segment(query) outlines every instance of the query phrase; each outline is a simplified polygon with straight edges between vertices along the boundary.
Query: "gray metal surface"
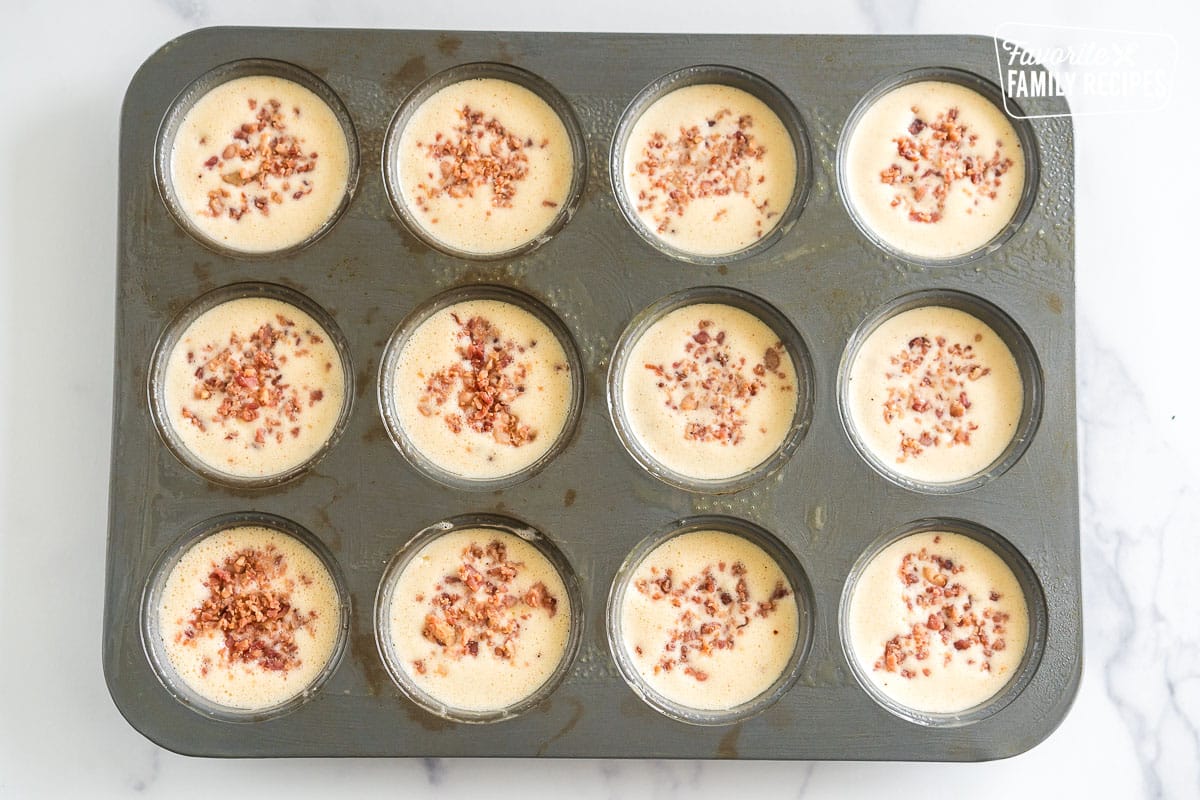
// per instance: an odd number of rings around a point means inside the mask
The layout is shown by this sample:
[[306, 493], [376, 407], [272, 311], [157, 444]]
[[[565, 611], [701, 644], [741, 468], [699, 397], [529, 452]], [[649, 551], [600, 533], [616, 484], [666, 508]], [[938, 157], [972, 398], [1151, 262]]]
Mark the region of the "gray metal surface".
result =
[[[981, 760], [1020, 753], [1044, 739], [1062, 720], [1075, 694], [1082, 664], [1074, 370], [1073, 145], [1069, 119], [1032, 121], [1040, 164], [1038, 192], [1026, 222], [1001, 249], [961, 266], [920, 269], [878, 251], [855, 227], [837, 194], [836, 147], [843, 124], [864, 93], [889, 77], [921, 66], [955, 67], [995, 80], [993, 41], [978, 37], [679, 36], [324, 30], [207, 29], [169, 43], [147, 61], [131, 82], [122, 116], [113, 462], [104, 625], [104, 672], [115, 703], [135, 728], [169, 750], [215, 756], [531, 756]], [[486, 726], [438, 719], [406, 699], [390, 680], [375, 647], [371, 607], [385, 564], [410, 537], [433, 522], [472, 511], [512, 515], [540, 529], [559, 546], [580, 577], [585, 619], [582, 647], [567, 679], [545, 703], [519, 718]], [[345, 575], [352, 600], [351, 641], [342, 663], [318, 696], [286, 716], [254, 724], [203, 718], [170, 696], [153, 673], [139, 637], [139, 602], [156, 559], [195, 523], [218, 514], [251, 510], [277, 514], [301, 524], [327, 544]], [[766, 712], [733, 726], [703, 728], [671, 720], [640, 701], [615, 670], [605, 638], [605, 602], [616, 568], [643, 537], [681, 518], [710, 512], [745, 518], [776, 534], [796, 555], [813, 585], [812, 646], [796, 684]], [[728, 496], [692, 494], [651, 478], [624, 451], [607, 415], [604, 380], [611, 349], [630, 318], [668, 293], [701, 285], [726, 285], [765, 297], [789, 317], [811, 350], [815, 392], [811, 427], [788, 464], [764, 482]], [[387, 337], [402, 318], [440, 290], [478, 282], [506, 284], [538, 297], [560, 315], [580, 346], [586, 377], [585, 407], [575, 438], [549, 468], [516, 487], [484, 493], [450, 489], [415, 472], [390, 443], [374, 401], [376, 373]], [[146, 382], [153, 343], [173, 316], [204, 291], [244, 279], [277, 282], [303, 292], [331, 313], [351, 344], [357, 402], [346, 433], [315, 469], [282, 486], [254, 491], [219, 488], [186, 469], [159, 440], [147, 405]], [[1026, 687], [1009, 705], [984, 720], [958, 727], [920, 726], [882, 709], [855, 681], [839, 639], [839, 597], [860, 554], [887, 531], [929, 517], [958, 517], [1002, 534], [1026, 558], [1045, 592], [1047, 619], [1041, 660]], [[895, 486], [864, 462], [845, 435], [837, 406], [837, 371], [846, 343], [864, 318], [900, 294], [925, 289], [957, 290], [981, 296], [1006, 312], [1027, 335], [1045, 372], [1042, 422], [1023, 456], [1001, 476], [963, 494], [928, 494]], [[426, 77], [457, 64], [483, 60], [513, 63], [544, 77], [571, 101], [588, 140], [590, 173], [578, 213], [549, 243], [522, 258], [471, 263], [433, 251], [406, 232], [389, 205], [378, 166], [385, 128], [400, 101]], [[282, 59], [310, 70], [336, 90], [354, 119], [363, 158], [357, 192], [343, 218], [313, 246], [277, 259], [237, 260], [208, 251], [177, 226], [157, 193], [153, 171], [155, 132], [177, 94], [202, 73], [226, 61], [258, 57]], [[607, 173], [609, 141], [623, 109], [651, 80], [682, 67], [702, 63], [735, 65], [770, 80], [792, 100], [805, 122], [813, 154], [811, 190], [797, 224], [767, 251], [727, 265], [687, 265], [646, 245], [621, 216]]]

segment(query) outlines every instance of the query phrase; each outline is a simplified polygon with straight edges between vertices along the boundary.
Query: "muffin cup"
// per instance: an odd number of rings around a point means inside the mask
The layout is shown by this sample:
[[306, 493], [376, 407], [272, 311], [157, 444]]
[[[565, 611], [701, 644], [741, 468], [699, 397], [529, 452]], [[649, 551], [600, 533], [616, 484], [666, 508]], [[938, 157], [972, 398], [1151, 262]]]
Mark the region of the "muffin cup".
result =
[[[857, 452], [870, 467], [890, 481], [910, 491], [944, 495], [972, 490], [1000, 476], [1018, 462], [1035, 436], [1041, 417], [1044, 398], [1043, 371], [1032, 344], [1016, 322], [998, 307], [979, 297], [951, 290], [924, 290], [900, 296], [872, 313], [851, 336], [839, 364], [837, 393], [839, 410], [844, 431]], [[850, 409], [850, 374], [859, 351], [865, 341], [886, 321], [906, 311], [932, 306], [948, 307], [970, 314], [989, 326], [1007, 346], [1017, 364], [1022, 383], [1022, 410], [1011, 440], [1002, 453], [984, 470], [956, 481], [937, 483], [921, 481], [899, 474], [866, 446], [855, 426]]]
[[[269, 283], [248, 282], [226, 285], [198, 297], [173, 319], [160, 336], [155, 346], [148, 371], [147, 396], [152, 418], [161, 440], [178, 460], [205, 480], [234, 488], [261, 489], [280, 485], [300, 475], [316, 464], [336, 445], [347, 425], [352, 412], [354, 398], [353, 375], [349, 345], [333, 318], [320, 306], [303, 294], [284, 286]], [[171, 354], [177, 342], [190, 325], [204, 313], [224, 303], [238, 299], [259, 297], [287, 303], [309, 315], [326, 333], [338, 354], [345, 382], [342, 406], [331, 433], [323, 445], [307, 459], [282, 472], [264, 476], [239, 476], [219, 470], [197, 458], [176, 433], [165, 405], [165, 378]]]
[[[648, 473], [670, 485], [696, 493], [725, 494], [742, 490], [779, 470], [798, 448], [811, 422], [814, 391], [814, 373], [808, 350], [798, 332], [784, 314], [760, 298], [733, 288], [709, 286], [689, 288], [664, 297], [639, 313], [628, 325], [617, 342], [607, 376], [607, 399], [610, 418], [623, 447]], [[657, 461], [641, 444], [626, 418], [623, 395], [623, 380], [631, 352], [643, 335], [657, 322], [672, 312], [688, 306], [709, 303], [727, 305], [749, 313], [767, 325], [784, 344], [796, 374], [796, 409], [789, 429], [780, 445], [770, 457], [747, 472], [726, 479], [696, 479], [671, 469]]]
[[[287, 519], [266, 513], [249, 511], [225, 514], [205, 520], [193, 526], [162, 553], [151, 570], [141, 598], [140, 630], [143, 649], [155, 675], [165, 690], [180, 703], [199, 714], [222, 722], [245, 723], [260, 722], [287, 714], [312, 699], [339, 666], [347, 645], [351, 614], [350, 596], [335, 558], [323, 542], [305, 528]], [[309, 685], [295, 695], [275, 705], [257, 709], [245, 709], [221, 705], [202, 696], [180, 679], [169, 659], [160, 631], [159, 608], [166, 582], [177, 563], [193, 546], [210, 536], [232, 528], [248, 526], [269, 528], [295, 539], [318, 557], [330, 575], [338, 600], [338, 632], [334, 647], [325, 666]]]
[[[578, 208], [583, 195], [588, 171], [587, 145], [579, 122], [568, 100], [549, 83], [535, 74], [510, 65], [490, 62], [477, 62], [457, 66], [436, 74], [417, 87], [405, 98], [392, 117], [385, 134], [381, 165], [384, 185], [392, 208], [410, 234], [433, 249], [460, 259], [482, 262], [509, 259], [524, 255], [542, 246], [567, 224]], [[572, 151], [572, 168], [571, 181], [566, 200], [548, 227], [527, 242], [500, 252], [490, 253], [476, 253], [459, 249], [432, 236], [416, 217], [404, 199], [399, 164], [400, 141], [408, 122], [424, 102], [442, 89], [460, 82], [474, 79], [497, 79], [518, 85], [534, 93], [555, 111], [566, 130]]]
[[[244, 59], [223, 64], [201, 75], [179, 94], [171, 104], [158, 129], [153, 166], [155, 179], [162, 201], [179, 226], [201, 245], [223, 256], [244, 260], [259, 261], [289, 256], [312, 245], [334, 227], [353, 199], [359, 179], [359, 144], [356, 130], [349, 112], [333, 89], [310, 72], [287, 62], [267, 59]], [[233, 80], [254, 76], [266, 76], [282, 78], [293, 82], [312, 92], [326, 104], [338, 120], [346, 140], [348, 155], [347, 183], [339, 206], [322, 225], [302, 241], [280, 249], [260, 252], [249, 252], [228, 247], [210, 237], [195, 224], [190, 213], [183, 207], [175, 191], [171, 166], [173, 145], [183, 119], [199, 99], [218, 86]]]
[[[378, 380], [378, 403], [380, 412], [390, 439], [409, 464], [431, 479], [452, 488], [479, 491], [493, 491], [521, 483], [540, 471], [566, 448], [572, 439], [582, 412], [584, 396], [584, 380], [581, 357], [570, 333], [555, 313], [541, 302], [521, 292], [500, 285], [473, 285], [449, 290], [436, 296], [409, 314], [392, 333], [381, 359]], [[572, 388], [566, 420], [553, 445], [537, 460], [519, 471], [495, 478], [471, 479], [449, 471], [436, 464], [413, 444], [404, 430], [397, 412], [394, 377], [402, 351], [409, 338], [431, 316], [445, 308], [462, 302], [475, 300], [492, 300], [512, 304], [531, 314], [548, 327], [558, 340], [566, 356], [571, 376]]]
[[[377, 650], [392, 680], [411, 701], [430, 713], [450, 721], [475, 724], [500, 722], [520, 715], [536, 707], [553, 693], [572, 669], [582, 641], [584, 617], [579, 581], [569, 562], [555, 544], [539, 531], [514, 518], [488, 514], [464, 514], [435, 523], [421, 530], [396, 553], [385, 569], [375, 598], [374, 622]], [[413, 682], [394, 649], [391, 638], [391, 605], [396, 584], [409, 563], [428, 544], [446, 534], [473, 528], [491, 529], [517, 536], [537, 549], [556, 569], [567, 591], [570, 607], [570, 631], [559, 663], [548, 679], [527, 697], [503, 708], [482, 711], [457, 708], [435, 699]]]
[[[610, 653], [623, 679], [640, 699], [655, 710], [677, 721], [700, 726], [732, 725], [761, 713], [780, 699], [796, 681], [812, 645], [813, 635], [812, 617], [814, 604], [812, 589], [802, 566], [791, 550], [772, 534], [748, 521], [726, 516], [707, 515], [682, 519], [646, 537], [631, 551], [617, 571], [609, 594], [606, 613], [606, 629]], [[662, 695], [645, 681], [624, 646], [621, 622], [624, 599], [634, 576], [644, 559], [660, 545], [680, 535], [709, 530], [732, 534], [743, 538], [760, 548], [775, 561], [791, 585], [799, 617], [797, 639], [792, 655], [780, 676], [766, 689], [754, 698], [731, 708], [718, 710], [698, 709], [681, 704]]]
[[[912, 522], [881, 536], [855, 562], [844, 585], [839, 607], [838, 626], [843, 656], [860, 687], [877, 703], [892, 714], [915, 724], [930, 727], [957, 727], [973, 724], [996, 714], [1020, 695], [1037, 671], [1045, 651], [1048, 626], [1048, 610], [1041, 584], [1033, 568], [1017, 548], [992, 530], [966, 520], [946, 518], [929, 518]], [[937, 713], [910, 708], [894, 700], [875, 685], [856, 657], [851, 644], [850, 621], [850, 606], [858, 580], [871, 561], [888, 546], [910, 535], [931, 531], [948, 532], [962, 535], [980, 542], [1001, 558], [1015, 576], [1023, 592], [1029, 617], [1028, 637], [1025, 652], [1018, 667], [1003, 688], [992, 697], [977, 705], [959, 712]]]
[[[873, 87], [856, 105], [844, 125], [837, 144], [836, 170], [838, 190], [847, 213], [863, 236], [876, 248], [899, 260], [925, 267], [952, 267], [964, 265], [998, 250], [1020, 229], [1035, 202], [1039, 183], [1039, 160], [1036, 137], [1027, 118], [1010, 116], [1009, 109], [1019, 110], [994, 83], [975, 74], [958, 69], [938, 68], [917, 69], [892, 76]], [[883, 240], [863, 218], [853, 204], [847, 176], [847, 150], [858, 123], [875, 102], [888, 93], [904, 85], [927, 81], [937, 81], [958, 84], [980, 94], [999, 108], [1016, 132], [1025, 161], [1024, 186], [1012, 219], [988, 242], [963, 254], [942, 258], [932, 258], [908, 253]]]
[[[721, 265], [755, 256], [768, 249], [791, 230], [804, 207], [811, 182], [811, 157], [809, 141], [802, 118], [788, 97], [777, 87], [757, 75], [735, 67], [718, 65], [696, 65], [661, 76], [643, 89], [624, 111], [614, 133], [609, 154], [609, 170], [612, 187], [617, 203], [631, 228], [654, 249], [675, 260], [698, 265]], [[651, 231], [640, 218], [626, 188], [624, 170], [625, 151], [632, 131], [643, 114], [652, 104], [673, 91], [692, 85], [719, 84], [742, 90], [762, 101], [779, 119], [791, 138], [796, 162], [796, 178], [791, 197], [777, 224], [754, 243], [740, 250], [720, 255], [700, 255], [676, 248]]]

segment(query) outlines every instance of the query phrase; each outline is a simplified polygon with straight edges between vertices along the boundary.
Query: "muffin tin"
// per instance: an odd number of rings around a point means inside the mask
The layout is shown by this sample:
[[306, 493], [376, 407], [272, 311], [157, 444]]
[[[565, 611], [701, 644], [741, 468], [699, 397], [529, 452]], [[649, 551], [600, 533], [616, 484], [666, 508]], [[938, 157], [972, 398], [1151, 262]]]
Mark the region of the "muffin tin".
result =
[[[115, 703], [134, 727], [166, 749], [207, 756], [516, 756], [976, 760], [1010, 756], [1036, 745], [1058, 726], [1075, 696], [1082, 663], [1074, 373], [1073, 144], [1069, 117], [1021, 122], [1036, 169], [1026, 208], [995, 245], [947, 265], [920, 265], [881, 250], [856, 226], [839, 194], [838, 139], [863, 98], [915, 70], [964, 73], [979, 81], [995, 81], [994, 42], [982, 37], [687, 36], [218, 28], [197, 31], [165, 45], [133, 77], [122, 115], [114, 424], [104, 635], [104, 672]], [[416, 534], [465, 515], [494, 515], [535, 528], [561, 552], [580, 600], [578, 647], [558, 687], [526, 713], [486, 725], [445, 719], [409, 699], [392, 680], [376, 643], [374, 602], [387, 566]], [[148, 395], [155, 344], [177, 316], [208, 291], [249, 281], [289, 286], [329, 313], [348, 342], [355, 403], [342, 434], [316, 466], [285, 482], [250, 489], [211, 482], [187, 467], [157, 435]], [[566, 327], [582, 361], [583, 395], [577, 425], [547, 466], [519, 483], [484, 490], [442, 484], [412, 467], [394, 446], [377, 402], [379, 366], [392, 331], [443, 291], [486, 284], [515, 289], [545, 304]], [[347, 646], [318, 691], [284, 715], [238, 721], [195, 711], [156, 673], [157, 653], [141, 609], [173, 552], [216, 516], [273, 514], [316, 538], [334, 561], [349, 597]], [[618, 339], [633, 319], [664, 297], [705, 287], [749, 293], [782, 313], [806, 346], [811, 404], [786, 455], [755, 482], [713, 490], [676, 487], [648, 472], [627, 452], [609, 416], [605, 383]], [[653, 709], [622, 678], [609, 644], [608, 598], [623, 563], [655, 531], [690, 529], [715, 515], [774, 538], [805, 580], [807, 629], [800, 653], [771, 706], [729, 724], [693, 724]], [[447, 254], [412, 235], [391, 207], [382, 164], [390, 122], [409, 94], [444, 70], [482, 62], [520, 67], [560, 92], [578, 120], [588, 155], [581, 197], [537, 248], [486, 261]], [[880, 314], [916, 291], [967, 296], [999, 310], [1028, 345], [1038, 412], [987, 479], [948, 492], [894, 482], [863, 458], [842, 422], [838, 389], [847, 349]], [[257, 59], [271, 68], [309, 72], [344, 104], [359, 162], [345, 211], [304, 247], [250, 259], [204, 245], [178, 224], [155, 177], [160, 129], [169, 130], [198, 84]], [[765, 82], [793, 107], [805, 139], [797, 213], [770, 243], [732, 259], [688, 262], [650, 244], [625, 218], [608, 168], [625, 107], [696, 65]], [[1027, 593], [1034, 635], [1020, 675], [991, 705], [948, 720], [922, 720], [879, 703], [855, 675], [841, 638], [842, 597], [867, 552], [932, 520], [996, 539]]]

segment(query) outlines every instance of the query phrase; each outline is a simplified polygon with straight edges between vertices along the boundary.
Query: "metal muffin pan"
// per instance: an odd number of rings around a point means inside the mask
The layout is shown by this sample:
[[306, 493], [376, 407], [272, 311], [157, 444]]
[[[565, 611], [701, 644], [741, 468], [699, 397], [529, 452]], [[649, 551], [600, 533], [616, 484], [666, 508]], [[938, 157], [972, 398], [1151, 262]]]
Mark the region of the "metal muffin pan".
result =
[[[217, 28], [197, 31], [165, 45], [144, 64], [130, 84], [122, 114], [114, 423], [104, 629], [104, 671], [114, 702], [134, 727], [166, 749], [207, 756], [531, 756], [822, 759], [982, 760], [1014, 755], [1042, 741], [1063, 719], [1078, 688], [1082, 652], [1074, 374], [1073, 137], [1068, 117], [1027, 122], [1036, 169], [1024, 219], [997, 244], [951, 265], [923, 266], [886, 252], [860, 231], [838, 193], [838, 141], [863, 98], [914, 70], [958, 71], [994, 83], [994, 43], [984, 37], [699, 36]], [[374, 602], [387, 566], [417, 533], [468, 513], [520, 519], [556, 546], [580, 590], [579, 649], [557, 689], [525, 714], [485, 725], [449, 720], [413, 703], [393, 682], [376, 646]], [[143, 596], [165, 554], [207, 519], [248, 512], [276, 515], [311, 533], [330, 552], [350, 596], [347, 650], [318, 691], [286, 714], [240, 723], [195, 712], [159, 681], [143, 642]], [[355, 404], [341, 438], [314, 467], [286, 482], [252, 490], [210, 482], [183, 464], [157, 435], [146, 391], [154, 346], [173, 319], [204, 293], [247, 280], [292, 287], [329, 312], [349, 344]], [[633, 318], [668, 295], [707, 286], [727, 287], [768, 301], [796, 329], [810, 360], [811, 418], [794, 448], [770, 475], [729, 493], [685, 490], [649, 474], [628, 454], [610, 420], [605, 383], [616, 343]], [[483, 491], [443, 485], [413, 468], [392, 443], [374, 397], [387, 341], [400, 322], [445, 290], [482, 284], [510, 287], [545, 304], [565, 326], [582, 360], [583, 406], [574, 433], [549, 465], [519, 484]], [[606, 606], [617, 573], [640, 541], [713, 515], [740, 520], [775, 537], [807, 579], [806, 633], [791, 685], [760, 713], [727, 724], [693, 725], [655, 710], [624, 681], [610, 651]], [[389, 123], [410, 93], [444, 70], [481, 61], [513, 65], [546, 82], [568, 102], [583, 131], [588, 167], [582, 196], [570, 219], [537, 249], [487, 262], [448, 255], [413, 236], [392, 209], [381, 166]], [[307, 246], [251, 260], [204, 246], [176, 222], [155, 180], [158, 130], [180, 113], [175, 101], [215, 68], [247, 59], [269, 59], [305, 69], [333, 91], [349, 114], [361, 164], [345, 211]], [[895, 483], [861, 457], [842, 423], [837, 390], [846, 348], [884, 308], [917, 291], [973, 296], [998, 309], [1030, 346], [1041, 408], [1016, 454], [969, 491], [939, 492]], [[800, 119], [809, 153], [798, 216], [771, 246], [710, 263], [688, 263], [649, 244], [621, 213], [609, 171], [614, 136], [626, 107], [661, 78], [697, 65], [720, 65], [747, 73], [779, 91]], [[951, 520], [965, 530], [993, 532], [1027, 592], [1036, 635], [1020, 674], [993, 709], [932, 723], [886, 709], [859, 682], [843, 648], [840, 614], [844, 590], [867, 552], [931, 519]]]

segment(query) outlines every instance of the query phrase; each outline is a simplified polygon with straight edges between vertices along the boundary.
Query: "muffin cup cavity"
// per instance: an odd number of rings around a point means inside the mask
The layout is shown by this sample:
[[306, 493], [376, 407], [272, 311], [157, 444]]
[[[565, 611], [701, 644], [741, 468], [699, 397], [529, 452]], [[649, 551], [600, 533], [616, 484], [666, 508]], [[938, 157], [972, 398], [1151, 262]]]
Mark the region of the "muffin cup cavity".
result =
[[[574, 215], [582, 199], [588, 171], [587, 147], [581, 126], [568, 100], [546, 80], [526, 70], [506, 64], [487, 62], [474, 62], [453, 67], [431, 77], [411, 91], [394, 113], [385, 135], [382, 154], [383, 183], [393, 210], [411, 235], [430, 247], [452, 257], [479, 262], [504, 260], [524, 255], [542, 246], [563, 228]], [[404, 196], [399, 158], [401, 153], [401, 140], [407, 126], [422, 104], [440, 91], [457, 83], [479, 79], [495, 79], [508, 82], [528, 90], [543, 101], [555, 112], [565, 128], [572, 153], [571, 178], [566, 200], [547, 227], [527, 241], [502, 251], [479, 253], [458, 248], [433, 236], [417, 217]]]
[[[541, 302], [521, 292], [500, 285], [474, 285], [451, 289], [436, 296], [412, 312], [400, 323], [391, 336], [382, 356], [378, 376], [378, 407], [390, 439], [409, 464], [429, 478], [452, 488], [476, 491], [492, 491], [516, 485], [538, 473], [571, 443], [582, 412], [584, 399], [584, 379], [581, 356], [571, 334], [556, 314]], [[471, 478], [452, 472], [437, 464], [417, 447], [404, 429], [399, 412], [394, 380], [405, 345], [422, 324], [439, 311], [462, 302], [483, 300], [498, 301], [512, 305], [530, 314], [549, 329], [558, 341], [566, 357], [571, 380], [571, 394], [564, 423], [553, 445], [535, 461], [513, 473], [492, 478]]]
[[[696, 493], [723, 494], [740, 491], [778, 471], [798, 448], [811, 422], [814, 391], [814, 373], [809, 352], [799, 333], [783, 313], [758, 297], [733, 288], [710, 286], [690, 288], [668, 295], [641, 311], [628, 325], [617, 342], [607, 376], [607, 399], [610, 418], [623, 447], [646, 472], [670, 485]], [[624, 398], [624, 377], [627, 369], [633, 368], [630, 362], [632, 351], [641, 338], [651, 327], [674, 311], [697, 304], [716, 304], [729, 306], [748, 313], [762, 322], [784, 343], [796, 376], [796, 408], [789, 427], [780, 445], [767, 459], [745, 472], [728, 478], [710, 479], [695, 478], [674, 470], [657, 460], [639, 440], [628, 418]]]
[[[200, 715], [224, 722], [243, 723], [261, 722], [281, 716], [295, 710], [319, 694], [322, 686], [338, 669], [347, 646], [351, 614], [350, 596], [337, 561], [324, 543], [307, 529], [285, 518], [261, 512], [249, 511], [224, 514], [195, 524], [162, 553], [149, 573], [140, 604], [140, 634], [145, 655], [163, 688], [180, 703]], [[210, 536], [232, 528], [247, 526], [264, 527], [293, 538], [317, 557], [329, 574], [337, 595], [338, 607], [336, 640], [327, 662], [311, 683], [286, 700], [270, 707], [254, 709], [237, 708], [216, 703], [195, 691], [181, 679], [172, 665], [162, 638], [159, 611], [167, 581], [176, 564], [191, 548]]]
[[[911, 522], [885, 534], [872, 543], [854, 564], [843, 587], [838, 614], [838, 629], [844, 658], [861, 689], [888, 712], [915, 724], [928, 727], [953, 728], [977, 723], [1001, 711], [1019, 696], [1037, 672], [1045, 651], [1048, 632], [1048, 608], [1041, 584], [1034, 569], [1016, 547], [997, 533], [977, 523], [955, 518], [928, 518]], [[979, 542], [998, 556], [1014, 575], [1023, 593], [1028, 614], [1028, 633], [1026, 647], [1020, 663], [1002, 689], [990, 698], [968, 709], [950, 713], [937, 713], [911, 708], [890, 697], [873, 682], [854, 654], [851, 631], [850, 608], [859, 579], [871, 561], [890, 545], [911, 535], [932, 531], [959, 534]]]
[[[618, 205], [631, 228], [654, 249], [675, 260], [698, 265], [721, 265], [755, 256], [767, 250], [792, 229], [804, 207], [811, 182], [811, 152], [805, 125], [795, 106], [780, 89], [757, 75], [735, 67], [718, 65], [696, 65], [663, 75], [642, 89], [624, 111], [613, 134], [608, 165], [613, 191]], [[624, 162], [630, 136], [641, 117], [653, 104], [675, 90], [706, 84], [724, 85], [744, 91], [764, 103], [780, 120], [791, 139], [795, 158], [796, 176], [791, 196], [776, 225], [753, 243], [743, 249], [719, 255], [703, 255], [680, 249], [665, 241], [646, 225], [637, 212], [626, 184]]]
[[[170, 105], [159, 126], [156, 139], [153, 165], [155, 180], [162, 201], [179, 226], [201, 245], [223, 256], [250, 261], [286, 257], [306, 248], [328, 233], [337, 223], [353, 199], [358, 185], [360, 161], [358, 136], [351, 116], [336, 92], [327, 84], [308, 71], [291, 63], [269, 59], [244, 59], [223, 64], [203, 74], [183, 90]], [[340, 125], [346, 143], [348, 157], [346, 185], [339, 203], [327, 219], [315, 230], [301, 241], [281, 248], [262, 252], [241, 250], [221, 243], [203, 231], [196, 223], [192, 214], [183, 205], [174, 185], [172, 166], [172, 155], [176, 137], [185, 118], [194, 105], [210, 91], [232, 80], [257, 76], [274, 77], [288, 80], [312, 92], [329, 108]]]
[[[1028, 118], [1007, 114], [1007, 107], [1021, 113], [993, 82], [973, 73], [953, 68], [930, 67], [912, 70], [887, 78], [872, 88], [855, 106], [844, 125], [837, 145], [836, 168], [838, 192], [848, 214], [862, 235], [876, 248], [899, 260], [925, 267], [953, 267], [967, 264], [998, 250], [1021, 228], [1036, 199], [1040, 177], [1037, 140]], [[976, 92], [997, 107], [1012, 126], [1019, 140], [1024, 160], [1024, 184], [1012, 218], [987, 242], [964, 253], [941, 258], [924, 256], [907, 252], [884, 240], [854, 205], [848, 177], [848, 150], [857, 126], [875, 103], [890, 92], [903, 86], [926, 81], [953, 83]]]
[[[900, 296], [875, 311], [865, 319], [851, 337], [843, 353], [839, 367], [837, 392], [839, 409], [844, 431], [857, 452], [871, 468], [890, 481], [908, 490], [935, 495], [947, 495], [975, 489], [1000, 476], [1020, 460], [1037, 432], [1044, 401], [1043, 371], [1033, 346], [1018, 324], [1000, 308], [979, 297], [951, 290], [924, 290]], [[964, 312], [983, 322], [995, 332], [1011, 353], [1016, 363], [1022, 384], [1022, 409], [1011, 440], [997, 458], [981, 471], [958, 480], [937, 483], [918, 480], [902, 474], [870, 450], [856, 427], [851, 409], [850, 376], [857, 357], [864, 343], [883, 323], [907, 311], [928, 307], [944, 307]]]
[[[706, 515], [682, 519], [646, 537], [631, 551], [617, 571], [609, 593], [606, 614], [606, 629], [610, 653], [622, 677], [636, 695], [650, 707], [674, 720], [700, 726], [732, 725], [764, 712], [784, 695], [796, 681], [812, 645], [813, 635], [812, 619], [814, 604], [812, 589], [804, 570], [794, 553], [774, 535], [751, 522], [727, 516]], [[713, 710], [693, 708], [667, 698], [647, 683], [632, 660], [625, 646], [622, 625], [622, 610], [626, 593], [630, 591], [634, 575], [642, 563], [655, 549], [675, 537], [699, 531], [716, 531], [741, 537], [764, 551], [779, 567], [791, 585], [799, 617], [796, 644], [784, 670], [770, 686], [751, 700], [726, 709]]]
[[[540, 531], [514, 518], [490, 514], [463, 514], [435, 523], [421, 530], [400, 549], [385, 568], [376, 596], [373, 616], [377, 649], [391, 678], [408, 699], [429, 713], [454, 722], [478, 724], [499, 722], [513, 718], [534, 708], [551, 696], [572, 669], [582, 641], [585, 615], [578, 577], [561, 550]], [[549, 561], [562, 580], [567, 592], [570, 608], [570, 627], [559, 663], [544, 683], [526, 697], [504, 708], [483, 710], [457, 708], [434, 698], [415, 683], [402, 663], [393, 643], [391, 632], [391, 606], [397, 582], [414, 557], [428, 544], [452, 532], [474, 528], [489, 529], [518, 537], [532, 546]]]
[[[337, 444], [349, 421], [353, 407], [353, 369], [348, 342], [331, 316], [319, 305], [304, 295], [287, 287], [271, 283], [246, 282], [227, 285], [211, 291], [197, 298], [173, 319], [160, 336], [155, 346], [148, 371], [147, 396], [152, 418], [161, 440], [177, 459], [205, 480], [233, 488], [248, 489], [262, 489], [280, 485], [309, 470]], [[176, 431], [166, 404], [165, 387], [169, 364], [174, 348], [191, 324], [207, 312], [227, 302], [249, 298], [260, 298], [277, 301], [293, 306], [309, 316], [323, 329], [339, 358], [344, 383], [342, 404], [335, 423], [324, 443], [308, 458], [278, 473], [260, 476], [248, 476], [232, 474], [205, 462], [192, 452]]]

